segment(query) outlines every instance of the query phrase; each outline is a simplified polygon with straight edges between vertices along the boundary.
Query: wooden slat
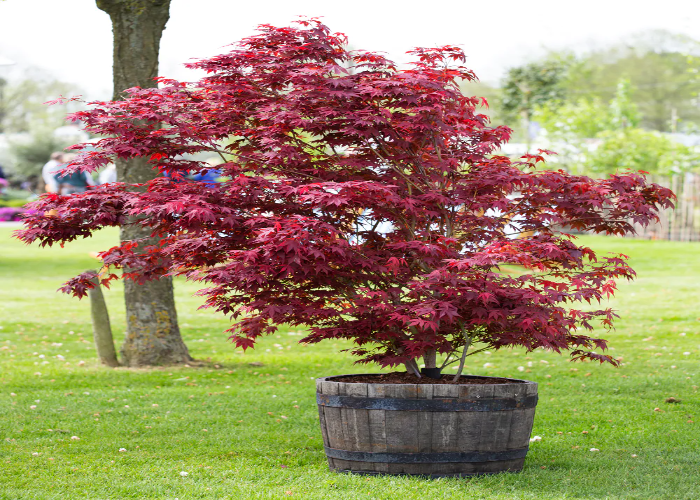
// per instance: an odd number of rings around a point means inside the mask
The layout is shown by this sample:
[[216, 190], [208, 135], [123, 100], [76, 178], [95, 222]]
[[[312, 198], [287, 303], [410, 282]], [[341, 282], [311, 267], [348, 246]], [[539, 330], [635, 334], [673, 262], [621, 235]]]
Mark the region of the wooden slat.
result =
[[[460, 412], [460, 426], [464, 449], [470, 448], [471, 450], [482, 451], [490, 451], [491, 447], [492, 437], [496, 424], [493, 417], [496, 412]], [[473, 400], [489, 400], [494, 398], [494, 385], [486, 384], [472, 386], [466, 399]]]
[[324, 446], [330, 446], [330, 443], [329, 443], [324, 410], [324, 406], [318, 405], [319, 419], [320, 426], [321, 428], [322, 438]]
[[[370, 437], [371, 452], [387, 452], [385, 414], [385, 410], [368, 410], [368, 421]], [[384, 398], [387, 394], [387, 384], [368, 384], [367, 397], [372, 398]], [[376, 463], [372, 465], [376, 472], [388, 472], [388, 465], [384, 463]]]
[[[509, 439], [511, 422], [513, 414], [513, 411], [497, 411], [490, 414], [493, 425], [490, 430], [491, 436], [484, 434], [482, 426], [481, 445], [482, 450], [498, 451], [505, 450]], [[494, 385], [494, 390], [493, 394], [494, 398], [500, 398], [507, 397], [513, 392], [513, 388], [508, 388], [504, 386]]]
[[[433, 418], [434, 412], [419, 412], [417, 420], [417, 430], [418, 448], [419, 452], [432, 452], [432, 434]], [[422, 399], [429, 400], [433, 399], [434, 389], [435, 385], [431, 384], [418, 384], [416, 390], [416, 395], [418, 399]]]
[[[531, 435], [534, 422], [535, 408], [531, 408], [529, 413], [527, 415], [527, 423], [529, 423], [528, 440], [529, 444], [529, 436]], [[538, 385], [535, 383], [529, 383], [527, 387], [527, 395], [536, 395], [538, 390]]]
[[535, 408], [529, 408], [527, 409], [515, 410], [513, 413], [510, 433], [509, 435], [507, 449], [519, 449], [528, 446], [532, 430], [535, 412]]
[[[459, 451], [460, 443], [459, 436], [460, 434], [459, 421], [457, 412], [434, 412], [432, 417], [431, 448], [431, 452], [452, 452]], [[435, 384], [433, 390], [433, 399], [448, 398], [459, 398], [459, 386], [453, 385], [445, 385]], [[435, 464], [433, 468], [434, 473], [448, 473], [449, 466], [444, 464]]]
[[433, 393], [435, 385], [431, 384], [430, 385], [424, 384], [416, 384], [416, 399], [433, 399]]
[[[419, 449], [418, 436], [418, 412], [410, 411], [385, 411], [386, 438], [387, 451], [397, 453], [417, 453]], [[387, 397], [402, 399], [415, 399], [417, 395], [417, 388], [415, 384], [397, 384], [389, 387]]]
[[431, 474], [431, 468], [429, 464], [421, 464], [399, 463], [392, 463], [388, 465], [388, 473], [393, 474], [416, 474], [427, 475]]
[[433, 387], [433, 399], [446, 398], [459, 398], [459, 385], [434, 384]]
[[[345, 442], [344, 438], [341, 414], [340, 408], [335, 408], [326, 406], [324, 409], [324, 420], [325, 418], [329, 446], [338, 449], [345, 449]], [[323, 394], [337, 395], [339, 390], [339, 384], [334, 382], [324, 381], [322, 384], [322, 388]]]
[[[527, 408], [525, 409], [519, 409], [512, 412], [510, 431], [507, 442], [507, 449], [519, 449], [528, 446], [533, 424], [535, 412], [535, 408]], [[525, 395], [533, 395], [537, 394], [537, 384], [530, 383], [525, 385]]]
[[[325, 416], [324, 406], [318, 405], [319, 419], [320, 429], [321, 427], [322, 438], [324, 446], [331, 446], [328, 438], [327, 425], [326, 421]], [[318, 394], [323, 394], [323, 382], [317, 378], [316, 383], [316, 390]], [[332, 458], [327, 458], [330, 469], [335, 469], [334, 463]]]
[[[368, 410], [360, 409], [341, 408], [341, 417], [343, 421], [345, 442], [348, 451], [371, 451], [371, 439], [368, 412]], [[343, 384], [345, 395], [357, 397], [367, 397], [367, 384], [353, 383], [348, 384]]]

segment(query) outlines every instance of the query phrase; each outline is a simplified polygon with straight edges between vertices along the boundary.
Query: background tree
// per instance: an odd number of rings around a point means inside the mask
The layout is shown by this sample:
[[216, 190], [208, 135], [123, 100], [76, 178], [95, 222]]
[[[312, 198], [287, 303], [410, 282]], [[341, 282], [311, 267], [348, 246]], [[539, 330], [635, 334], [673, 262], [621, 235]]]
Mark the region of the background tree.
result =
[[51, 154], [57, 151], [61, 151], [75, 143], [75, 140], [59, 137], [54, 134], [54, 130], [50, 128], [35, 127], [29, 136], [23, 139], [14, 139], [9, 144], [10, 161], [8, 163], [8, 173], [15, 178], [26, 179], [40, 176], [43, 166], [48, 160]]
[[[113, 65], [114, 101], [129, 96], [129, 89], [134, 87], [149, 88], [157, 87], [158, 59], [161, 36], [169, 17], [170, 0], [96, 0], [97, 6], [111, 17], [113, 31]], [[125, 298], [127, 322], [126, 336], [121, 349], [122, 363], [132, 366], [190, 362], [190, 356], [180, 334], [175, 305], [172, 278], [165, 276], [160, 279], [141, 283], [129, 280], [125, 282]], [[120, 158], [116, 162], [118, 180], [130, 184], [144, 184], [158, 175], [147, 163], [147, 158], [135, 157], [130, 159]], [[120, 227], [120, 238], [122, 242], [139, 241], [146, 246], [158, 241], [150, 238], [150, 230], [138, 224], [138, 220], [131, 218]]]
[[609, 107], [609, 114], [610, 128], [621, 130], [629, 128], [635, 128], [639, 126], [640, 122], [640, 115], [638, 110], [638, 106], [632, 99], [632, 91], [630, 81], [626, 78], [622, 78], [617, 85], [615, 96], [611, 101]]
[[9, 177], [16, 182], [37, 177], [52, 152], [61, 150], [83, 139], [77, 132], [75, 136], [55, 133], [58, 128], [66, 125], [66, 114], [85, 108], [81, 103], [71, 101], [65, 106], [46, 106], [45, 102], [58, 96], [80, 93], [79, 89], [71, 84], [59, 81], [39, 70], [31, 68], [24, 72], [22, 78], [9, 82], [4, 88], [4, 97], [0, 102], [4, 109], [0, 111], [4, 116], [3, 122], [5, 131], [8, 135], [8, 149], [3, 152], [3, 164]]
[[68, 103], [66, 107], [47, 106], [43, 104], [59, 95], [79, 94], [80, 90], [74, 85], [57, 80], [41, 72], [35, 70], [27, 72], [21, 80], [9, 82], [4, 88], [4, 98], [0, 103], [4, 108], [3, 130], [8, 133], [33, 132], [39, 129], [49, 130], [65, 125], [65, 119], [67, 114], [82, 108], [83, 106], [75, 102]]
[[603, 141], [594, 150], [585, 152], [582, 158], [581, 170], [587, 173], [600, 176], [627, 170], [639, 171], [640, 170], [659, 175], [669, 175], [700, 170], [700, 152], [675, 141], [661, 133], [637, 128], [625, 128], [617, 130], [610, 130], [602, 132], [597, 137]]
[[515, 121], [517, 117], [521, 117], [526, 141], [529, 150], [531, 140], [530, 126], [533, 112], [538, 107], [546, 104], [551, 107], [555, 107], [562, 102], [566, 95], [561, 83], [568, 63], [562, 58], [553, 57], [548, 59], [509, 69], [502, 85], [499, 106], [504, 119]]
[[626, 78], [633, 90], [632, 100], [638, 108], [641, 128], [667, 132], [682, 130], [686, 124], [691, 132], [700, 125], [700, 108], [696, 102], [697, 93], [700, 88], [700, 42], [686, 36], [662, 31], [653, 31], [638, 34], [622, 43], [589, 52], [573, 60], [563, 85], [566, 92], [572, 99], [586, 98], [590, 100], [597, 99], [607, 103], [616, 95], [618, 82]]
[[473, 96], [479, 96], [482, 100], [482, 106], [481, 111], [484, 115], [488, 116], [491, 122], [494, 123], [501, 119], [500, 109], [498, 105], [501, 97], [501, 89], [496, 86], [491, 85], [480, 80], [477, 79], [473, 80], [465, 80], [459, 83], [460, 89], [464, 95]]
[[618, 82], [614, 98], [606, 105], [596, 97], [592, 100], [581, 98], [574, 102], [568, 101], [556, 108], [546, 105], [535, 109], [534, 117], [545, 129], [549, 147], [557, 149], [561, 153], [555, 161], [567, 170], [582, 174], [599, 176], [626, 170], [641, 170], [660, 175], [668, 175], [698, 170], [700, 154], [659, 132], [638, 128], [641, 120], [629, 80], [623, 78]]

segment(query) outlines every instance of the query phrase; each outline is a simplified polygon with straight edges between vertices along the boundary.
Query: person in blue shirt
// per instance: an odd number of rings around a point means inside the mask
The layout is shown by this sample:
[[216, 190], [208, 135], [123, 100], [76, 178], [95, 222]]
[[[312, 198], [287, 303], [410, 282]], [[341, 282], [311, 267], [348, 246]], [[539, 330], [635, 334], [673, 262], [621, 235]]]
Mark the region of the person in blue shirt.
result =
[[[54, 179], [58, 188], [58, 192], [63, 195], [85, 192], [89, 186], [95, 185], [94, 180], [85, 172], [77, 172], [70, 174], [62, 174], [60, 171], [54, 174]], [[75, 155], [64, 155], [65, 164], [60, 167], [63, 168], [74, 159]]]
[[221, 170], [217, 169], [211, 169], [204, 172], [192, 175], [192, 180], [202, 182], [209, 187], [213, 187], [217, 184], [217, 180], [222, 176]]

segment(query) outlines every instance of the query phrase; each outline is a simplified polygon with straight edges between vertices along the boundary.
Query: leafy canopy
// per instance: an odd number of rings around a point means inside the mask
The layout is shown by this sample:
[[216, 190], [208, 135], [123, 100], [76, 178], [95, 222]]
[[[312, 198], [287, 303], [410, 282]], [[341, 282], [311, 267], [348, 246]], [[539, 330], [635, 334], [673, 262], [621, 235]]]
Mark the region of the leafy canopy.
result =
[[[667, 136], [655, 131], [649, 131], [637, 128], [640, 121], [638, 108], [634, 101], [629, 81], [623, 78], [618, 84], [615, 96], [606, 107], [598, 101], [588, 101], [582, 98], [575, 103], [567, 103], [555, 108], [545, 105], [536, 110], [535, 117], [547, 131], [547, 138], [555, 145], [562, 145], [565, 151], [573, 149], [573, 154], [557, 158], [559, 163], [574, 171], [584, 171], [590, 175], [602, 175], [626, 170], [645, 171], [653, 174], [670, 175], [697, 170], [700, 159], [699, 153]], [[600, 144], [593, 148], [587, 147], [585, 138], [599, 139]]]
[[[597, 319], [609, 328], [615, 315], [610, 309], [573, 309], [577, 302], [596, 303], [615, 292], [614, 279], [634, 277], [623, 255], [600, 257], [562, 232], [571, 229], [618, 235], [632, 230], [632, 222], [645, 224], [654, 219], [659, 207], [671, 206], [673, 194], [635, 172], [599, 180], [536, 168], [543, 156], [530, 154], [519, 163], [491, 153], [509, 138], [509, 128], [488, 126], [486, 117], [476, 112], [481, 100], [460, 94], [458, 83], [476, 77], [462, 65], [464, 54], [453, 46], [414, 49], [414, 65], [402, 71], [379, 53], [346, 50], [346, 38], [313, 19], [282, 28], [263, 25], [257, 35], [244, 39], [229, 53], [191, 64], [209, 75], [193, 85], [162, 78], [160, 89], [129, 89], [130, 97], [124, 101], [94, 103], [93, 109], [72, 115], [94, 133], [106, 135], [93, 151], [84, 153], [69, 169], [95, 170], [116, 158], [149, 157], [154, 169], [169, 174], [135, 187], [116, 182], [75, 196], [46, 195], [32, 207], [42, 215], [29, 216], [18, 235], [21, 240], [49, 245], [87, 236], [102, 227], [120, 225], [133, 217], [161, 238], [161, 244], [142, 247], [130, 241], [101, 253], [106, 265], [122, 269], [126, 279], [150, 280], [170, 273], [201, 282], [205, 305], [232, 317], [231, 340], [244, 350], [282, 323], [309, 328], [305, 343], [337, 338], [353, 340], [359, 361], [391, 366], [403, 363], [415, 372], [420, 356], [430, 368], [437, 354], [451, 356], [479, 341], [492, 350], [508, 346], [572, 351], [573, 357], [615, 361], [590, 349], [606, 347], [605, 341], [586, 335]], [[219, 166], [227, 180], [214, 186], [182, 179], [187, 171], [206, 171], [210, 166], [183, 156], [203, 152], [220, 154], [227, 161]], [[92, 285], [90, 272], [70, 280], [62, 290], [82, 297]], [[520, 265], [518, 273], [499, 272], [503, 264]], [[101, 276], [104, 284], [118, 276]]]
[[641, 128], [671, 133], [674, 128], [672, 121], [674, 110], [679, 122], [680, 129], [692, 133], [700, 124], [700, 110], [696, 102], [700, 80], [700, 42], [687, 36], [652, 29], [627, 38], [623, 42], [598, 49], [574, 58], [568, 70], [564, 85], [567, 95], [592, 100], [596, 98], [606, 102], [613, 98], [617, 92], [616, 85], [622, 79], [627, 79], [634, 91], [630, 98], [638, 108]]
[[544, 60], [530, 63], [525, 65], [511, 68], [504, 79], [501, 90], [500, 107], [504, 117], [514, 120], [520, 114], [525, 113], [529, 115], [539, 106], [548, 105], [556, 108], [564, 99], [566, 95], [563, 84], [568, 66], [568, 61], [561, 58], [551, 57]]
[[658, 132], [635, 129], [605, 131], [597, 135], [603, 142], [594, 150], [584, 154], [583, 164], [588, 171], [599, 174], [605, 174], [630, 169], [647, 171], [653, 174], [670, 175], [693, 171], [697, 171], [700, 164], [700, 153]]

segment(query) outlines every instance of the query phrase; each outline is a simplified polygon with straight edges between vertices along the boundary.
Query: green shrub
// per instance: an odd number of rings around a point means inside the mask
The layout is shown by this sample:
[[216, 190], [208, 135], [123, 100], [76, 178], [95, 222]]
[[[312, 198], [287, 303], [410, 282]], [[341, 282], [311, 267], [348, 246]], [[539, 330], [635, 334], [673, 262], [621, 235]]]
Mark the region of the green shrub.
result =
[[16, 208], [23, 207], [27, 202], [28, 204], [28, 200], [24, 199], [18, 199], [4, 200], [0, 199], [0, 207], [11, 207]]
[[597, 135], [603, 141], [597, 149], [585, 155], [584, 166], [586, 172], [596, 175], [621, 172], [627, 169], [635, 170], [643, 170], [653, 174], [668, 175], [697, 171], [700, 167], [700, 153], [669, 138], [661, 133], [632, 128], [626, 129], [605, 131]]

